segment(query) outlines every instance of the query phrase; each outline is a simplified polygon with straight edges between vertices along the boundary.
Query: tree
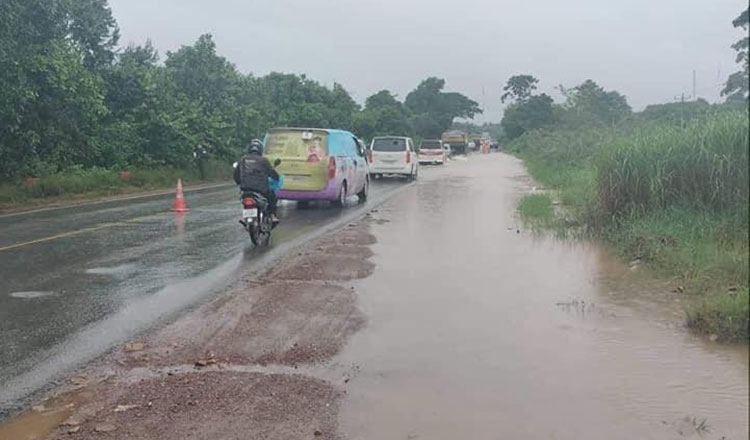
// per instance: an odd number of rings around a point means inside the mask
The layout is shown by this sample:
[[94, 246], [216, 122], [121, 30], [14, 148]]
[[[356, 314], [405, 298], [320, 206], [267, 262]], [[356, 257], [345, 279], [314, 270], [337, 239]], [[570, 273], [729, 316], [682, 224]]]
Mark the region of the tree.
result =
[[98, 127], [98, 121], [108, 113], [104, 100], [104, 84], [99, 72], [94, 70], [111, 60], [112, 46], [117, 41], [117, 32], [109, 10], [104, 1], [40, 0], [4, 0], [0, 5], [0, 74], [0, 177], [7, 179], [20, 174], [33, 174], [58, 171], [74, 164], [89, 166], [95, 165], [98, 155], [96, 146], [92, 141]]
[[727, 100], [746, 100], [750, 99], [749, 89], [750, 75], [750, 58], [748, 55], [748, 48], [750, 44], [750, 38], [747, 34], [750, 18], [750, 7], [741, 13], [732, 23], [735, 28], [740, 28], [745, 32], [745, 36], [731, 46], [737, 53], [736, 62], [740, 64], [743, 69], [730, 75], [721, 93], [723, 96], [727, 96]]
[[405, 105], [414, 115], [414, 123], [416, 134], [425, 137], [439, 137], [442, 132], [448, 129], [456, 118], [473, 118], [475, 114], [483, 113], [476, 102], [459, 93], [442, 91], [445, 85], [445, 80], [433, 76], [422, 81], [417, 88], [408, 94], [405, 101]]
[[564, 106], [570, 112], [580, 121], [614, 123], [620, 120], [631, 113], [631, 109], [625, 97], [616, 91], [606, 91], [594, 81], [589, 79], [577, 86], [569, 89], [562, 86], [557, 87], [566, 98]]
[[533, 91], [537, 89], [538, 79], [537, 79], [530, 75], [525, 74], [523, 75], [515, 75], [510, 78], [503, 89], [504, 92], [501, 97], [501, 102], [503, 103], [507, 100], [511, 99], [519, 103], [524, 102], [532, 96]]
[[366, 139], [370, 139], [375, 136], [388, 135], [397, 135], [410, 136], [414, 134], [414, 129], [411, 112], [403, 103], [399, 102], [393, 94], [387, 90], [381, 90], [381, 91], [367, 98], [365, 102], [365, 106], [364, 110], [355, 115], [353, 123], [355, 132]]
[[551, 124], [555, 122], [552, 104], [553, 102], [552, 98], [545, 94], [529, 96], [523, 102], [516, 102], [512, 104], [505, 110], [501, 124], [504, 133], [508, 139], [513, 139], [518, 137], [525, 133]]

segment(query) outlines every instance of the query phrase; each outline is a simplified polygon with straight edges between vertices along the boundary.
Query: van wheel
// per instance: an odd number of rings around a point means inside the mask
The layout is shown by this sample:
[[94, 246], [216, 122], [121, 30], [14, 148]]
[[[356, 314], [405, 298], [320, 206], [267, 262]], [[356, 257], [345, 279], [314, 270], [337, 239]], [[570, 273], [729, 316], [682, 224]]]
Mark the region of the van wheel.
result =
[[369, 193], [369, 184], [370, 186], [369, 178], [366, 178], [365, 182], [361, 191], [357, 194], [359, 203], [363, 203], [367, 200]]
[[336, 207], [337, 207], [341, 208], [345, 206], [347, 197], [347, 185], [345, 180], [342, 184], [338, 198], [336, 200], [332, 201], [332, 204]]

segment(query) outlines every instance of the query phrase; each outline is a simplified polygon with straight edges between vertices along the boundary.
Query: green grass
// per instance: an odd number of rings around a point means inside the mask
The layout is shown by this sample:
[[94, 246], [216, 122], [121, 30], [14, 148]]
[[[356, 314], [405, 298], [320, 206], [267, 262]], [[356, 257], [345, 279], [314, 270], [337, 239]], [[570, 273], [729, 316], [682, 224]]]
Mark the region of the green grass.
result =
[[[163, 168], [154, 169], [133, 169], [128, 179], [121, 178], [120, 172], [103, 169], [73, 170], [63, 173], [38, 177], [35, 185], [29, 186], [22, 183], [0, 185], [0, 210], [39, 205], [64, 200], [81, 199], [174, 187], [178, 177], [186, 184], [202, 183], [197, 169]], [[206, 181], [231, 180], [231, 165], [212, 160], [206, 166]]]
[[525, 220], [535, 224], [547, 225], [555, 221], [554, 209], [551, 198], [548, 194], [527, 194], [519, 201], [518, 210], [521, 216]]
[[[700, 332], [712, 334], [725, 341], [748, 340], [747, 315], [748, 257], [749, 199], [748, 152], [748, 114], [741, 112], [723, 112], [692, 121], [684, 129], [673, 124], [647, 122], [618, 129], [607, 127], [574, 129], [563, 127], [553, 130], [528, 133], [511, 143], [510, 149], [523, 159], [532, 177], [554, 193], [563, 205], [563, 210], [554, 210], [548, 196], [531, 195], [520, 200], [518, 208], [521, 216], [532, 224], [558, 230], [560, 226], [575, 226], [589, 237], [597, 238], [612, 245], [627, 262], [639, 257], [655, 275], [671, 279], [685, 290], [690, 299], [686, 312], [688, 326]], [[730, 289], [737, 289], [740, 293], [727, 293]]]
[[750, 297], [749, 292], [747, 288], [739, 291], [708, 295], [690, 305], [686, 310], [688, 326], [706, 334], [713, 335], [720, 341], [728, 342], [739, 341], [747, 341], [750, 337], [749, 333], [750, 321]]

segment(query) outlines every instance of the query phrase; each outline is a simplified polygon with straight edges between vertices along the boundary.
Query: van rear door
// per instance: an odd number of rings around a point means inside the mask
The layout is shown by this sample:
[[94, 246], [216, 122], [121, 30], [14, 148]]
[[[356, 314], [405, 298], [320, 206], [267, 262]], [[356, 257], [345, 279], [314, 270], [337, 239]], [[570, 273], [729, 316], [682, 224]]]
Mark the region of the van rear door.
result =
[[372, 143], [372, 152], [374, 168], [381, 169], [386, 169], [391, 168], [396, 169], [400, 169], [406, 166], [411, 161], [417, 158], [406, 157], [411, 155], [411, 152], [407, 151], [407, 143], [405, 138], [375, 138]]
[[267, 134], [265, 146], [265, 154], [272, 163], [277, 158], [281, 159], [281, 163], [276, 170], [285, 177], [283, 189], [291, 191], [321, 191], [328, 185], [328, 132], [321, 130], [275, 129]]

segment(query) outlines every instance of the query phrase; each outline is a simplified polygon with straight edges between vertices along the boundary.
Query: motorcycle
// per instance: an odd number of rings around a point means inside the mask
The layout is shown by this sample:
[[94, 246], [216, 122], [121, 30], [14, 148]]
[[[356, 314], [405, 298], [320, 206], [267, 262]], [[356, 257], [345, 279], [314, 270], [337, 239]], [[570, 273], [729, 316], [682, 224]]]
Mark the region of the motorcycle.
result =
[[[266, 197], [256, 192], [250, 191], [243, 191], [241, 197], [243, 208], [239, 222], [248, 233], [252, 242], [256, 246], [267, 245], [270, 239], [271, 231], [277, 226], [278, 222], [274, 222], [268, 209], [269, 203]], [[283, 183], [283, 179], [281, 175], [278, 179], [269, 179], [269, 186], [272, 191], [278, 191], [281, 187]], [[280, 159], [276, 159], [274, 163], [274, 169], [281, 163]]]

